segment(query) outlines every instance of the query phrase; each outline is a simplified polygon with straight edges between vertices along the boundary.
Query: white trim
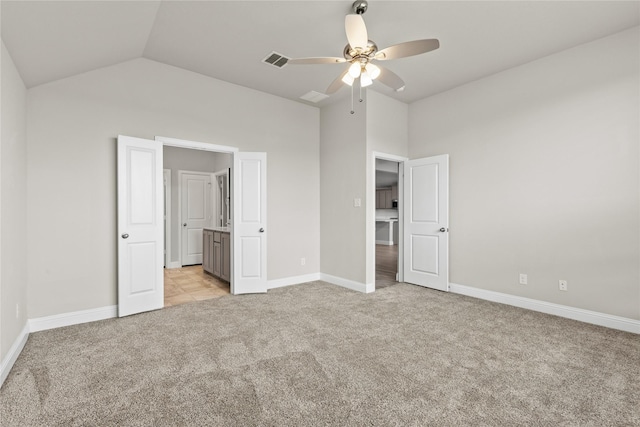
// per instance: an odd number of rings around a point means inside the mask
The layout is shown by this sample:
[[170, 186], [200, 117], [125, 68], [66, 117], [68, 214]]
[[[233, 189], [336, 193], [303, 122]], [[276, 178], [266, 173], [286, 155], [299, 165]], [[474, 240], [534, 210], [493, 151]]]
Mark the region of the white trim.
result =
[[174, 138], [165, 137], [159, 136], [155, 136], [155, 140], [161, 142], [166, 146], [170, 146], [200, 150], [220, 152], [223, 153], [235, 153], [240, 150], [236, 147], [213, 144], [202, 142], [192, 141]]
[[320, 273], [320, 280], [339, 286], [363, 293], [370, 293], [375, 291], [375, 285], [371, 283], [370, 284], [366, 284], [348, 279], [343, 278], [330, 275], [324, 273]]
[[271, 289], [288, 286], [306, 283], [309, 282], [321, 280], [320, 277], [320, 273], [313, 273], [304, 275], [288, 277], [279, 279], [269, 280], [267, 282], [267, 289]]
[[164, 198], [165, 218], [166, 223], [165, 224], [164, 234], [165, 242], [165, 268], [168, 268], [171, 263], [171, 215], [172, 206], [171, 202], [172, 182], [171, 184], [172, 177], [172, 173], [171, 169], [163, 169], [163, 179], [166, 179]]
[[170, 269], [181, 268], [181, 265], [179, 261], [173, 261], [169, 263], [169, 265], [165, 268]]
[[450, 283], [450, 292], [527, 309], [593, 324], [623, 331], [640, 334], [640, 320], [631, 319], [588, 310], [517, 296], [477, 288], [458, 284]]
[[109, 306], [92, 309], [60, 314], [56, 315], [42, 317], [29, 320], [29, 328], [30, 332], [34, 332], [68, 326], [117, 317], [117, 305]]
[[[374, 159], [377, 158], [384, 160], [395, 161], [399, 163], [409, 160], [407, 157], [390, 154], [388, 154], [380, 152], [374, 152], [376, 151], [372, 152]], [[375, 170], [375, 166], [374, 164], [374, 168]]]
[[14, 342], [9, 351], [2, 362], [0, 366], [0, 387], [2, 386], [14, 364], [21, 353], [26, 343], [29, 336], [29, 322], [27, 321], [24, 326], [22, 330]]

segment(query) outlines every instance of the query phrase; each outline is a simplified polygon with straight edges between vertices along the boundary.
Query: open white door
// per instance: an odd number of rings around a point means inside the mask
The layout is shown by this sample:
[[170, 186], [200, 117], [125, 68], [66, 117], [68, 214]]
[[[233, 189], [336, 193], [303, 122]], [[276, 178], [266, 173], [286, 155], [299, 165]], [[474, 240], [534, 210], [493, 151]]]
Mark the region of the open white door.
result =
[[163, 228], [164, 224], [163, 209], [163, 148], [160, 142], [118, 135], [117, 163], [118, 219], [118, 317], [162, 308], [164, 300], [163, 277]]
[[432, 157], [407, 161], [404, 165], [404, 273], [404, 281], [418, 285], [445, 291], [449, 291], [448, 272], [448, 154]]
[[263, 293], [267, 291], [267, 258], [266, 185], [266, 153], [255, 153], [239, 152], [234, 154], [232, 189], [233, 199], [233, 238], [232, 243], [233, 259], [232, 294], [256, 293]]

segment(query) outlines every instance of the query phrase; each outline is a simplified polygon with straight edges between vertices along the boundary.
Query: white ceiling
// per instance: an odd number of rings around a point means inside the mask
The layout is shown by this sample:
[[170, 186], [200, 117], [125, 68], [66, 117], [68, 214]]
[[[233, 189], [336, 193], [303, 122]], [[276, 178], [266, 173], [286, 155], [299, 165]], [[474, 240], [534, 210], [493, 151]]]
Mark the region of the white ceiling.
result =
[[[280, 70], [261, 62], [272, 50], [290, 57], [325, 56], [340, 56], [347, 40], [344, 31], [344, 15], [350, 12], [352, 1], [103, 1], [15, 1], [1, 0], [2, 38], [28, 88], [98, 68], [141, 57], [172, 65], [229, 82], [305, 103], [298, 98], [309, 91], [323, 92], [346, 65], [288, 65]], [[376, 82], [372, 89], [408, 103], [533, 60], [640, 24], [640, 1], [379, 1], [371, 0], [364, 17], [370, 37], [380, 49], [400, 42], [425, 38], [439, 38], [442, 48], [427, 54], [385, 62], [386, 66], [406, 80], [406, 90], [398, 94]], [[350, 91], [342, 89], [323, 104], [347, 95]]]

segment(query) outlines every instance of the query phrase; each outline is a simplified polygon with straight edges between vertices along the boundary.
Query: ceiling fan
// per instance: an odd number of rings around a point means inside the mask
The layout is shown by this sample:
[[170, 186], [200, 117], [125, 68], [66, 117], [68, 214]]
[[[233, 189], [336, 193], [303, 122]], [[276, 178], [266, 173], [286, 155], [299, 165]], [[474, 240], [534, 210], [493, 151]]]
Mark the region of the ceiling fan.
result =
[[327, 87], [326, 94], [333, 94], [345, 84], [351, 86], [358, 80], [361, 87], [370, 86], [375, 79], [398, 92], [405, 89], [405, 83], [398, 75], [386, 68], [373, 64], [372, 61], [382, 61], [408, 57], [425, 53], [439, 48], [439, 39], [424, 39], [411, 41], [398, 44], [379, 50], [376, 44], [368, 38], [367, 30], [362, 16], [369, 6], [366, 0], [356, 0], [352, 7], [354, 13], [345, 16], [345, 30], [348, 42], [343, 51], [343, 58], [337, 57], [315, 57], [291, 59], [286, 63], [291, 64], [326, 64], [347, 63], [351, 64]]

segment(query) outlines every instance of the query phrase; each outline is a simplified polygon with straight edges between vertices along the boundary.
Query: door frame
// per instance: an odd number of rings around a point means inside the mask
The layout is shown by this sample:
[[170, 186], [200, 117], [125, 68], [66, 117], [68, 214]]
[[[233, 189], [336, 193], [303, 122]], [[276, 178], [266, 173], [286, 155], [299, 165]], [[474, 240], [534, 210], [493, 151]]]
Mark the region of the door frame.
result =
[[[226, 168], [226, 169], [215, 172], [212, 175], [212, 182], [216, 181], [213, 187], [212, 192], [213, 201], [212, 205], [213, 207], [214, 213], [216, 216], [219, 210], [218, 202], [220, 198], [220, 192], [218, 188], [217, 181], [218, 177], [223, 176], [227, 176], [227, 193], [230, 197], [230, 176], [229, 169], [231, 168]], [[231, 223], [230, 213], [231, 207], [229, 202], [226, 221]], [[218, 219], [214, 215], [214, 222], [217, 223]]]
[[172, 178], [171, 169], [163, 169], [164, 191], [165, 226], [164, 232], [165, 234], [164, 238], [165, 250], [164, 258], [165, 268], [171, 268], [171, 197], [172, 185], [171, 180]]
[[[181, 169], [177, 171], [178, 173], [178, 212], [179, 236], [178, 242], [179, 260], [179, 267], [183, 267], [183, 253], [182, 249], [183, 235], [184, 228], [179, 224], [182, 224], [183, 219], [182, 218], [182, 190], [183, 192], [182, 183], [182, 178], [184, 174], [208, 176], [210, 177], [210, 182], [213, 183], [214, 179], [214, 173], [210, 172], [195, 171], [181, 170]], [[211, 202], [210, 208], [213, 213], [214, 193], [214, 189], [210, 187], [209, 194]], [[213, 224], [209, 224], [210, 227]]]
[[401, 283], [404, 279], [403, 265], [404, 261], [403, 241], [404, 189], [403, 177], [404, 173], [404, 162], [408, 161], [408, 158], [391, 154], [373, 151], [370, 159], [371, 171], [369, 178], [370, 185], [367, 200], [368, 215], [367, 252], [367, 265], [368, 272], [367, 276], [372, 277], [372, 291], [375, 291], [375, 274], [376, 252], [375, 241], [376, 225], [375, 221], [376, 179], [376, 159], [398, 162], [398, 252], [397, 281]]

